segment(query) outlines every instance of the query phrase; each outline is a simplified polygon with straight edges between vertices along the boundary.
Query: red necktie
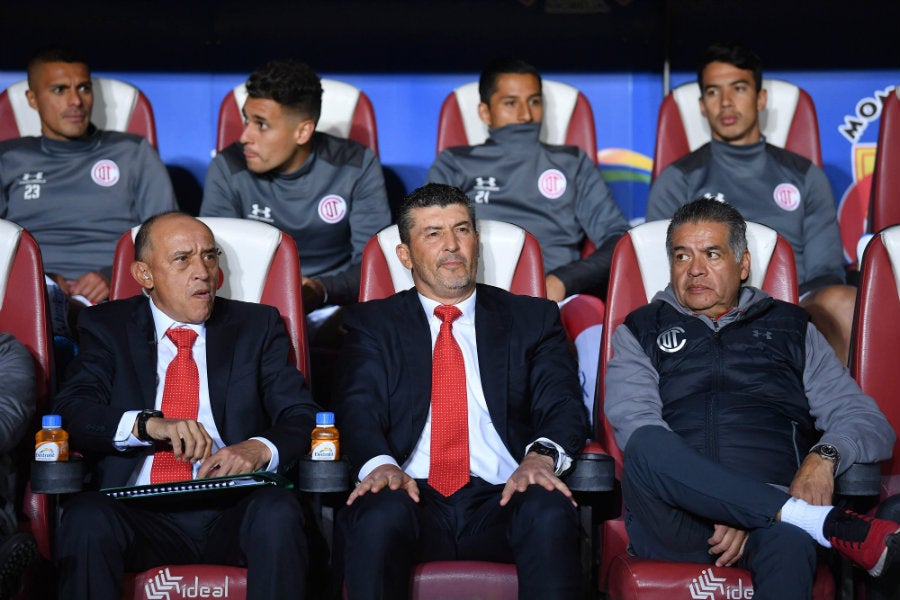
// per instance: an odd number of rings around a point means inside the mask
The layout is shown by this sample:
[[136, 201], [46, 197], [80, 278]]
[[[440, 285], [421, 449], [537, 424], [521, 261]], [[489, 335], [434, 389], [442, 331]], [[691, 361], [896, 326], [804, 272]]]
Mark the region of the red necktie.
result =
[[469, 456], [467, 410], [467, 393], [464, 360], [460, 347], [452, 334], [452, 322], [462, 314], [458, 307], [441, 305], [434, 308], [434, 314], [443, 321], [434, 347], [433, 362], [431, 406], [432, 413], [429, 484], [444, 496], [449, 496], [469, 482]]
[[[167, 419], [197, 419], [199, 403], [199, 372], [192, 355], [192, 347], [198, 335], [195, 331], [189, 328], [168, 329], [166, 334], [177, 346], [177, 354], [167, 368], [162, 399], [161, 410]], [[190, 480], [192, 476], [192, 466], [190, 462], [176, 461], [172, 450], [161, 450], [155, 452], [151, 470], [151, 483], [164, 483], [174, 481]]]

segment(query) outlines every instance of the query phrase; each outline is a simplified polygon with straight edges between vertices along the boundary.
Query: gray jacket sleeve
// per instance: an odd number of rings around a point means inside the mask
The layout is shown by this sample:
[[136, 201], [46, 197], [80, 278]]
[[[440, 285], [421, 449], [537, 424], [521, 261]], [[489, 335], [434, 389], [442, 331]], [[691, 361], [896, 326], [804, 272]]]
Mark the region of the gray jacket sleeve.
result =
[[200, 216], [242, 218], [241, 201], [236, 191], [229, 186], [228, 167], [224, 156], [220, 152], [209, 165], [205, 180], [200, 212]]
[[426, 183], [440, 183], [454, 186], [459, 188], [465, 190], [466, 182], [462, 172], [454, 163], [454, 155], [447, 150], [443, 150], [437, 157], [429, 169], [426, 179]]
[[678, 208], [687, 202], [687, 183], [683, 172], [671, 165], [663, 170], [653, 183], [648, 196], [646, 212], [646, 221], [650, 221], [666, 219], [671, 219]]
[[33, 359], [27, 349], [10, 334], [0, 332], [0, 375], [4, 384], [0, 388], [0, 453], [5, 454], [12, 450], [27, 430], [35, 411], [35, 379]]
[[586, 154], [579, 153], [579, 163], [576, 178], [578, 193], [576, 200], [576, 212], [577, 218], [587, 238], [591, 240], [597, 249], [592, 255], [561, 266], [549, 273], [558, 277], [565, 286], [567, 295], [591, 291], [604, 286], [608, 280], [612, 254], [617, 241], [628, 228], [628, 222], [615, 202], [609, 189], [596, 166]]
[[346, 269], [333, 275], [318, 277], [328, 293], [328, 303], [333, 304], [344, 305], [356, 302], [359, 296], [360, 272], [363, 251], [366, 244], [376, 233], [390, 224], [391, 217], [381, 164], [373, 152], [367, 149], [365, 163], [362, 172], [353, 188], [353, 193], [350, 203], [349, 221], [351, 232], [352, 256], [350, 264]]
[[823, 285], [840, 284], [845, 282], [843, 247], [840, 237], [835, 204], [830, 185], [824, 172], [812, 164], [806, 174], [804, 199], [806, 212], [803, 220], [804, 242], [803, 258], [805, 269], [805, 281], [800, 281], [800, 290], [801, 294]]
[[135, 205], [141, 222], [154, 215], [179, 209], [167, 170], [156, 151], [145, 139], [141, 139], [138, 151], [138, 162], [141, 174], [137, 182], [137, 188], [135, 192]]
[[854, 463], [872, 463], [887, 459], [891, 456], [895, 438], [894, 431], [871, 397], [864, 394], [838, 359], [822, 334], [810, 323], [807, 328], [806, 345], [806, 360], [803, 378], [811, 413], [819, 430], [823, 432], [820, 443], [834, 445], [842, 455], [836, 475], [842, 473]]
[[618, 447], [624, 450], [630, 437], [638, 428], [649, 425], [655, 425], [671, 430], [662, 417], [662, 403], [659, 393], [659, 375], [648, 357], [628, 327], [621, 323], [615, 330], [612, 341], [613, 356], [608, 365], [605, 380], [604, 411], [607, 419], [613, 428]]

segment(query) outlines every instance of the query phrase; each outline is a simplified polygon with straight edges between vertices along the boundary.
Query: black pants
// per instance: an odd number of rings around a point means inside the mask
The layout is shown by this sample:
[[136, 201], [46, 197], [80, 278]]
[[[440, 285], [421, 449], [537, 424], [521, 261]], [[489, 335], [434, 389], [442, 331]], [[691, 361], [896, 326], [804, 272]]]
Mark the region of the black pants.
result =
[[344, 568], [348, 596], [351, 600], [383, 598], [388, 599], [409, 598], [411, 568], [414, 564], [437, 560], [475, 560], [516, 563], [520, 598], [551, 599], [578, 598], [580, 579], [577, 512], [568, 499], [558, 491], [550, 492], [533, 484], [523, 493], [516, 493], [504, 508], [498, 504], [503, 485], [493, 485], [475, 479], [446, 499], [422, 480], [417, 480], [421, 499], [416, 505], [403, 490], [393, 491], [386, 489], [357, 498], [353, 505], [340, 513], [339, 523], [344, 549]]
[[661, 427], [646, 426], [639, 429], [631, 436], [624, 454], [623, 495], [627, 510], [625, 520], [632, 548], [636, 555], [644, 558], [713, 564], [716, 557], [709, 555], [708, 539], [712, 534], [714, 524], [724, 524], [750, 531], [743, 557], [738, 565], [750, 569], [755, 589], [754, 599], [811, 598], [815, 571], [817, 543], [804, 531], [790, 524], [774, 521], [775, 516], [790, 496], [773, 486], [750, 479], [704, 457], [687, 446], [678, 435]]
[[248, 567], [247, 597], [255, 599], [304, 598], [308, 562], [308, 554], [302, 507], [293, 492], [279, 488], [263, 488], [253, 491], [229, 507], [156, 510], [141, 508], [126, 501], [117, 501], [97, 492], [83, 492], [66, 502], [58, 534], [58, 557], [60, 576], [60, 598], [103, 600], [121, 598], [124, 572], [141, 571], [163, 564], [209, 563]]

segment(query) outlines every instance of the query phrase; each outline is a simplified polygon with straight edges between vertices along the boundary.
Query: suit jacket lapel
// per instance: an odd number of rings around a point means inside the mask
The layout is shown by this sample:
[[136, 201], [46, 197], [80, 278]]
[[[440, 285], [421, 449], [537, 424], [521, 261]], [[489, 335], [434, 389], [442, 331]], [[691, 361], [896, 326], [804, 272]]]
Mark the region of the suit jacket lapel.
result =
[[479, 285], [477, 292], [476, 301], [475, 323], [479, 368], [484, 396], [494, 424], [503, 439], [507, 440], [506, 431], [499, 428], [507, 423], [509, 356], [509, 343], [511, 328], [511, 318], [507, 311], [497, 304], [489, 289]]
[[[225, 424], [226, 402], [226, 394], [230, 377], [236, 341], [238, 326], [230, 321], [226, 303], [217, 298], [214, 304], [213, 312], [206, 324], [207, 379], [209, 387], [210, 401], [214, 419], [217, 424]], [[225, 435], [224, 429], [220, 428], [220, 435]]]
[[412, 402], [409, 413], [412, 433], [417, 437], [424, 427], [430, 405], [430, 398], [432, 371], [432, 356], [431, 335], [427, 317], [424, 312], [418, 295], [414, 288], [405, 294], [401, 303], [395, 306], [397, 312], [395, 320], [399, 327], [405, 365], [402, 367], [408, 369], [410, 383], [412, 388], [409, 392]]
[[148, 299], [143, 299], [135, 305], [134, 318], [126, 324], [126, 335], [129, 348], [133, 361], [140, 397], [140, 404], [147, 409], [153, 409], [155, 404], [157, 381], [157, 351], [155, 327]]

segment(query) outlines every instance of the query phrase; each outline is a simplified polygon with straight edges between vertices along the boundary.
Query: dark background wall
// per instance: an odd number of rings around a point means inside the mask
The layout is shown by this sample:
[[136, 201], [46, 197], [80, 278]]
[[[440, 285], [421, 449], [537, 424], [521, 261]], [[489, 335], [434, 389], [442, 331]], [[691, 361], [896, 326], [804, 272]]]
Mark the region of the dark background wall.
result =
[[5, 0], [0, 3], [0, 70], [20, 70], [35, 47], [59, 43], [82, 49], [94, 69], [165, 72], [244, 72], [271, 58], [291, 56], [305, 60], [320, 72], [476, 72], [487, 58], [501, 54], [522, 56], [546, 71], [597, 72], [661, 72], [667, 56], [673, 70], [691, 70], [701, 49], [714, 39], [740, 41], [756, 47], [769, 69], [875, 69], [900, 67], [900, 3], [896, 0], [521, 0], [321, 0], [307, 1], [265, 0], [129, 1], [123, 2], [39, 0]]

